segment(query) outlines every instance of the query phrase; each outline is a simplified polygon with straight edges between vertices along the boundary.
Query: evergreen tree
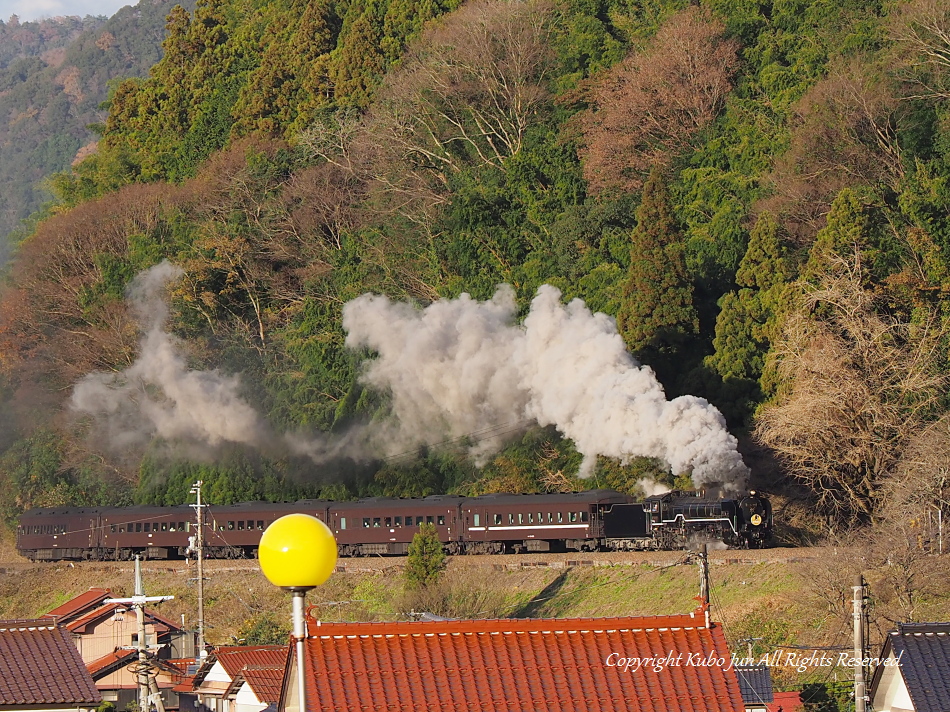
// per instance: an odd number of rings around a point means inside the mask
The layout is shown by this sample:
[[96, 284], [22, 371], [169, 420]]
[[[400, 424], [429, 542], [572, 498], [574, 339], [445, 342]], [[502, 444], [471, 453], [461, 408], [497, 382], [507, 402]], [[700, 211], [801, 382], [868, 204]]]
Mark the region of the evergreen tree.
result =
[[698, 319], [693, 303], [693, 287], [687, 276], [684, 254], [684, 243], [671, 212], [666, 186], [659, 171], [654, 170], [644, 186], [642, 201], [636, 212], [637, 225], [632, 234], [631, 259], [618, 316], [619, 329], [630, 350], [636, 354], [651, 351], [663, 352], [682, 343], [685, 337], [698, 332]]
[[446, 565], [446, 556], [435, 525], [430, 523], [422, 523], [410, 544], [405, 570], [405, 578], [408, 587], [412, 589], [424, 588], [436, 583], [439, 579]]
[[752, 231], [748, 248], [740, 264], [736, 277], [740, 290], [725, 295], [720, 301], [721, 310], [716, 321], [716, 332], [713, 344], [716, 352], [706, 359], [706, 365], [711, 366], [724, 378], [759, 379], [763, 372], [765, 356], [780, 327], [781, 316], [789, 291], [788, 281], [794, 276], [779, 234], [778, 223], [772, 213], [763, 213]]

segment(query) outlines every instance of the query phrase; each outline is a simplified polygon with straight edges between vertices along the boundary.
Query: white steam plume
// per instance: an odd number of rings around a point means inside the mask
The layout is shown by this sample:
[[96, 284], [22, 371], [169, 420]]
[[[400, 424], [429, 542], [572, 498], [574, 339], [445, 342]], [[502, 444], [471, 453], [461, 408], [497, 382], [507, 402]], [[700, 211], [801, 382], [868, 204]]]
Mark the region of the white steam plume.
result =
[[[466, 294], [455, 300], [439, 301], [421, 310], [380, 296], [364, 295], [344, 305], [343, 322], [349, 347], [373, 349], [379, 356], [367, 365], [363, 378], [368, 385], [391, 392], [394, 419], [373, 440], [389, 443], [389, 447], [432, 444], [494, 426], [530, 421], [553, 426], [573, 441], [585, 459], [581, 474], [590, 474], [597, 454], [626, 460], [636, 456], [655, 457], [668, 464], [675, 473], [691, 472], [695, 484], [718, 483], [739, 487], [749, 474], [719, 411], [702, 398], [684, 396], [668, 401], [651, 368], [639, 365], [626, 350], [612, 317], [591, 313], [580, 299], [562, 306], [558, 289], [542, 285], [522, 326], [515, 323], [517, 309], [512, 288], [502, 285], [491, 300], [479, 303]], [[502, 436], [477, 442], [471, 449], [473, 456], [483, 459], [501, 446]]]
[[156, 438], [213, 447], [226, 443], [242, 443], [258, 447], [265, 445], [269, 430], [258, 414], [239, 394], [239, 379], [214, 370], [202, 371], [189, 370], [176, 338], [164, 329], [168, 311], [163, 298], [165, 285], [183, 274], [181, 269], [165, 261], [137, 275], [129, 287], [128, 296], [143, 331], [140, 356], [129, 368], [119, 373], [94, 373], [86, 376], [75, 385], [71, 401], [72, 409], [95, 417], [112, 447], [117, 450], [144, 445]]

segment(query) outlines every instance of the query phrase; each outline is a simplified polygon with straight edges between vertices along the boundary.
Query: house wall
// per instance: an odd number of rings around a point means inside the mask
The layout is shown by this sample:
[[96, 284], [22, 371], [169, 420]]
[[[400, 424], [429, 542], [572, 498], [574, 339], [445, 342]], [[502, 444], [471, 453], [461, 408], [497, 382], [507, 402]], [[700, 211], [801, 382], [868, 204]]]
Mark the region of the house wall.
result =
[[[135, 614], [131, 612], [110, 615], [95, 625], [89, 633], [79, 635], [74, 633], [74, 639], [83, 659], [87, 664], [113, 652], [118, 648], [134, 646], [133, 635], [137, 640], [138, 628]], [[146, 644], [155, 645], [155, 624], [146, 624]]]
[[[872, 702], [872, 711], [877, 712], [913, 712], [914, 706], [899, 668], [894, 662], [884, 667], [877, 691]], [[892, 652], [889, 660], [896, 660]]]
[[245, 682], [239, 690], [235, 698], [234, 712], [260, 712], [268, 706], [259, 700], [249, 685]]

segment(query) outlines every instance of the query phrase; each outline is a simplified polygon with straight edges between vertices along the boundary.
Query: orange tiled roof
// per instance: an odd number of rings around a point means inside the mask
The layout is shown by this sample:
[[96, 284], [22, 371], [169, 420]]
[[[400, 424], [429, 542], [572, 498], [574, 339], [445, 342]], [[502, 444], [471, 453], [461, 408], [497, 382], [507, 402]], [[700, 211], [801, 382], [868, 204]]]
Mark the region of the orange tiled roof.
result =
[[[488, 709], [503, 712], [530, 709], [540, 712], [584, 710], [591, 712], [740, 712], [744, 705], [722, 629], [717, 625], [707, 626], [701, 609], [686, 615], [589, 619], [448, 621], [393, 623], [310, 623], [306, 657], [308, 694], [313, 707], [323, 710], [429, 711], [478, 712]], [[634, 669], [617, 666], [618, 659], [662, 658], [680, 662]], [[711, 657], [723, 659], [725, 664], [700, 664]]]
[[[63, 623], [71, 632], [81, 634], [89, 631], [83, 630], [88, 626], [108, 616], [115, 614], [116, 610], [121, 609], [133, 617], [137, 614], [129, 610], [127, 604], [111, 603], [102, 604], [95, 608], [86, 612], [81, 616]], [[146, 621], [154, 625], [156, 632], [160, 634], [172, 631], [178, 631], [182, 629], [176, 624], [150, 610], [146, 609], [145, 614]]]
[[128, 649], [125, 650], [119, 649], [91, 662], [86, 665], [87, 669], [94, 678], [102, 671], [108, 669], [112, 666], [130, 660], [138, 655], [137, 651]]
[[288, 646], [269, 646], [223, 646], [215, 648], [214, 655], [230, 678], [234, 679], [245, 666], [283, 667], [286, 661]]
[[93, 706], [101, 702], [101, 696], [68, 633], [48, 619], [27, 621], [0, 621], [0, 705], [22, 706], [27, 705], [52, 705]]
[[241, 673], [260, 702], [276, 706], [279, 701], [285, 666], [246, 666]]
[[112, 595], [110, 590], [101, 588], [90, 588], [87, 592], [83, 593], [58, 607], [45, 614], [42, 618], [57, 618], [61, 624], [83, 613], [88, 609], [99, 606], [101, 602]]
[[773, 702], [768, 704], [767, 708], [769, 712], [802, 712], [803, 708], [799, 692], [775, 692], [773, 698]]

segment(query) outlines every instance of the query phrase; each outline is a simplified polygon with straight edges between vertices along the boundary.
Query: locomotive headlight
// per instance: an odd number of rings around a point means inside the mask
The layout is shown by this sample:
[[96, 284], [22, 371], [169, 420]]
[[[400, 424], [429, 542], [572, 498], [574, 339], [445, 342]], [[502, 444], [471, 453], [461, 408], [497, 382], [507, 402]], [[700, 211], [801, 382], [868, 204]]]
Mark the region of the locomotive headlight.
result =
[[757, 514], [753, 514], [750, 519], [752, 525], [757, 526], [761, 525], [763, 520], [761, 515]]

